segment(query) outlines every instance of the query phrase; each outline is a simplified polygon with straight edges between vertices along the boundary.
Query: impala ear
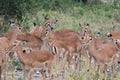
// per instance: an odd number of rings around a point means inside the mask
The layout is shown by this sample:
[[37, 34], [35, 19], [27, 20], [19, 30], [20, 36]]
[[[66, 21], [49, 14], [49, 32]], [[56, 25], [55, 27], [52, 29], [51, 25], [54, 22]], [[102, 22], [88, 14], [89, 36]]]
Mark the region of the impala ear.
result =
[[34, 24], [33, 22], [34, 26], [35, 28], [37, 24], [34, 22]]
[[112, 34], [110, 33], [107, 34], [108, 37], [112, 37]]
[[109, 37], [112, 37], [112, 34], [110, 34]]
[[100, 35], [101, 33], [100, 32], [96, 33]]
[[45, 20], [49, 20], [48, 16], [47, 15], [45, 16], [44, 17]]
[[86, 26], [90, 26], [89, 22], [88, 24], [87, 22]]
[[59, 21], [57, 19], [53, 22], [55, 24]]
[[17, 25], [14, 21], [9, 21], [9, 23], [10, 27], [15, 28], [16, 28], [16, 24]]
[[81, 23], [79, 23], [80, 28], [81, 27]]
[[79, 25], [82, 29], [83, 27], [80, 22]]

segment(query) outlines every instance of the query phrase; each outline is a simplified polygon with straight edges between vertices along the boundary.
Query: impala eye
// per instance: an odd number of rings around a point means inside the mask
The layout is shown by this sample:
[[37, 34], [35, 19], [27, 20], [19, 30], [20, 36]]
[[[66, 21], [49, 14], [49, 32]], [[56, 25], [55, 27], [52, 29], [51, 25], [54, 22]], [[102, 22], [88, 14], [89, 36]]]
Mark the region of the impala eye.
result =
[[18, 28], [21, 29], [21, 27]]
[[81, 38], [84, 39], [84, 37]]
[[26, 50], [23, 50], [23, 53], [26, 53]]
[[13, 46], [17, 46], [17, 42], [15, 42], [14, 41]]
[[92, 40], [92, 39], [93, 38], [89, 39]]
[[45, 30], [45, 34], [49, 33], [48, 32], [48, 30]]

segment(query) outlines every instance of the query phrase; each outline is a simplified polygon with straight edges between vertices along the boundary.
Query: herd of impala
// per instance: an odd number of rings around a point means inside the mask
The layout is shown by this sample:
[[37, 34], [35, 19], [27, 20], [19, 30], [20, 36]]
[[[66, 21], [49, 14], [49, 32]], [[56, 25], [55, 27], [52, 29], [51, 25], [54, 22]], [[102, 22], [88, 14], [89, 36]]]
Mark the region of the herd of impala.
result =
[[[107, 72], [108, 66], [110, 63], [113, 75], [113, 78], [115, 68], [116, 60], [119, 65], [120, 63], [120, 52], [119, 54], [120, 46], [120, 29], [117, 29], [112, 32], [105, 35], [107, 38], [106, 37], [106, 42], [103, 42], [103, 40], [100, 36], [99, 37], [100, 33], [95, 33], [94, 35], [91, 31], [88, 23], [85, 27], [80, 24], [79, 25], [83, 32], [79, 33], [69, 29], [55, 30], [52, 26], [58, 21], [56, 20], [46, 20], [44, 25], [40, 26], [35, 23], [34, 22], [34, 27], [32, 28], [30, 32], [26, 32], [17, 24], [13, 22], [11, 22], [11, 27], [9, 31], [7, 32], [5, 36], [1, 37], [0, 38], [0, 80], [2, 80], [2, 76], [5, 76], [3, 77], [5, 80], [6, 76], [5, 77], [6, 73], [7, 60], [8, 58], [12, 59], [12, 58], [16, 51], [16, 53], [18, 58], [23, 65], [24, 74], [24, 78], [28, 78], [28, 80], [32, 80], [33, 75], [35, 67], [36, 68], [40, 68], [40, 71], [44, 80], [45, 80], [47, 76], [49, 79], [53, 79], [54, 75], [55, 75], [54, 71], [55, 65], [58, 65], [62, 68], [58, 71], [65, 71], [65, 65], [63, 66], [60, 65], [65, 61], [69, 68], [75, 70], [77, 69], [80, 70], [80, 61], [81, 55], [89, 60], [90, 69], [93, 65], [92, 64], [92, 58], [94, 61], [95, 66], [97, 66], [97, 70], [98, 76], [100, 73], [100, 68], [104, 74], [104, 80], [108, 79], [107, 78]], [[27, 70], [29, 67], [29, 75], [27, 74]]]

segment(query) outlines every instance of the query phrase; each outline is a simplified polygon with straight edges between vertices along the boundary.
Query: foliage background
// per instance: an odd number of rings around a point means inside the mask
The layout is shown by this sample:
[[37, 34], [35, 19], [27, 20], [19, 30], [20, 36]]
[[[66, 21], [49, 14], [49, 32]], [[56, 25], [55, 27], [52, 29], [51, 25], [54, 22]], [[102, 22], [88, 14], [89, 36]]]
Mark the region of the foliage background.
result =
[[[114, 2], [103, 3], [98, 0], [0, 0], [0, 29], [1, 33], [0, 34], [3, 35], [8, 31], [9, 27], [9, 21], [15, 21], [21, 25], [25, 30], [29, 31], [29, 29], [33, 26], [33, 22], [35, 22], [40, 25], [42, 25], [44, 21], [44, 18], [47, 17], [51, 19], [57, 19], [59, 20], [58, 24], [55, 25], [55, 29], [60, 29], [67, 28], [75, 30], [80, 31], [79, 26], [79, 22], [83, 25], [87, 23], [89, 23], [91, 26], [93, 32], [98, 31], [108, 30], [107, 31], [113, 30], [112, 28], [116, 27], [120, 27], [120, 14], [119, 16], [120, 10], [120, 1], [118, 0], [113, 0]], [[104, 31], [103, 34], [105, 33]]]

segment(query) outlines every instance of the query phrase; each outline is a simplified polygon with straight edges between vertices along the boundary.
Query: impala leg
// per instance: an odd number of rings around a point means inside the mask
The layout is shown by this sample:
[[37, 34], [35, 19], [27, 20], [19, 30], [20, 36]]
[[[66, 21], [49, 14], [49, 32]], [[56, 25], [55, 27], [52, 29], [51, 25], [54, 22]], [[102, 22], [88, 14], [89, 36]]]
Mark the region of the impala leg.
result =
[[114, 78], [115, 66], [114, 61], [115, 63], [115, 56], [112, 61], [111, 69], [112, 68], [111, 80], [114, 80]]
[[4, 80], [6, 80], [7, 74], [6, 69], [7, 71], [7, 68], [6, 63], [3, 63], [1, 67], [2, 71], [1, 75], [2, 73], [4, 76], [3, 75]]
[[4, 78], [3, 76], [4, 80], [6, 80], [6, 75], [7, 75], [6, 71], [3, 71]]
[[0, 65], [0, 80], [2, 80], [2, 67]]
[[[67, 51], [66, 51], [63, 53], [63, 57], [61, 63], [60, 64], [62, 65], [60, 66], [62, 68], [62, 72], [64, 72], [65, 71], [65, 67], [66, 67], [66, 60], [67, 60], [67, 57], [66, 57], [68, 53], [67, 53]], [[62, 67], [61, 66], [62, 66]], [[61, 71], [60, 72], [61, 72]]]
[[78, 58], [78, 62], [77, 65], [76, 65], [79, 71], [81, 70], [81, 53], [80, 53]]
[[100, 65], [98, 65], [97, 68], [97, 75], [99, 80], [99, 78], [100, 74], [99, 76], [100, 72]]
[[26, 67], [23, 67], [24, 73], [24, 77], [23, 75], [24, 79], [25, 80], [26, 80], [27, 77], [28, 79], [27, 70], [26, 72]]
[[75, 63], [75, 69], [78, 69], [78, 58], [76, 54], [75, 56], [75, 60], [74, 65]]
[[45, 80], [47, 78], [46, 71], [46, 70], [41, 69], [40, 71], [43, 78], [43, 80]]
[[92, 68], [92, 57], [93, 56], [89, 55], [89, 68]]
[[54, 79], [53, 78], [53, 61], [51, 60], [48, 64], [48, 71], [50, 80]]
[[1, 67], [0, 65], [0, 80], [2, 80], [2, 76], [3, 76], [3, 80], [6, 80], [6, 66], [4, 69], [3, 63]]
[[68, 67], [70, 68], [71, 61], [71, 57], [69, 53], [68, 52], [67, 57]]
[[29, 80], [32, 80], [33, 75], [34, 71], [34, 68], [31, 68], [29, 74]]
[[105, 80], [107, 80], [107, 74], [108, 76], [107, 71], [107, 64], [104, 64], [103, 67], [104, 79]]

